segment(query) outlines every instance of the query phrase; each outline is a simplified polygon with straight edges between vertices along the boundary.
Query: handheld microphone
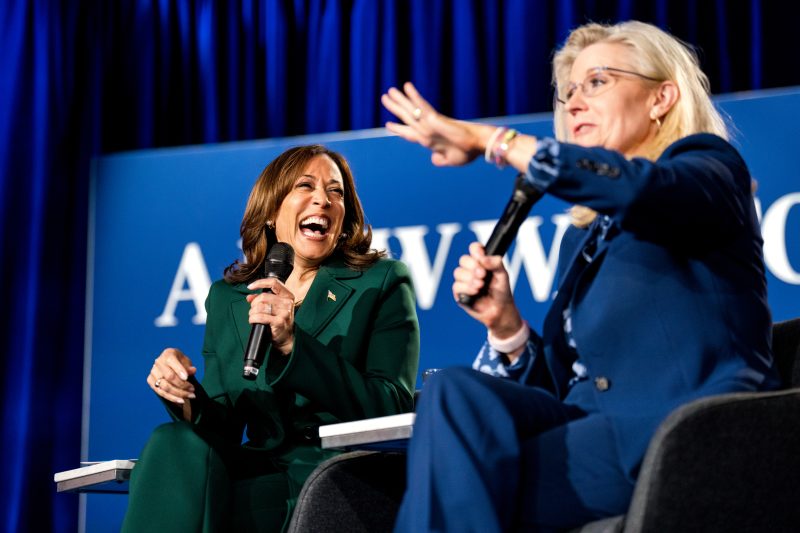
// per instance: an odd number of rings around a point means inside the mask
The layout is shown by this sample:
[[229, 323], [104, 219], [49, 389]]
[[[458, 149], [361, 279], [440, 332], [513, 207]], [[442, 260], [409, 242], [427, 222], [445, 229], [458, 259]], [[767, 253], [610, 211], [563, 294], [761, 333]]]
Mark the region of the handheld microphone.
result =
[[[543, 196], [544, 192], [530, 185], [525, 178], [524, 174], [519, 173], [516, 178], [513, 193], [502, 215], [485, 246], [486, 255], [505, 255], [510, 245], [534, 204]], [[484, 285], [476, 295], [458, 294], [458, 303], [471, 308], [476, 301], [487, 293], [491, 278], [490, 271], [484, 279]]]
[[[253, 324], [244, 356], [243, 377], [249, 380], [255, 380], [264, 361], [267, 348], [272, 343], [271, 331], [268, 325], [262, 324]], [[289, 244], [278, 242], [271, 247], [265, 261], [265, 278], [275, 278], [284, 283], [293, 270], [294, 252]]]

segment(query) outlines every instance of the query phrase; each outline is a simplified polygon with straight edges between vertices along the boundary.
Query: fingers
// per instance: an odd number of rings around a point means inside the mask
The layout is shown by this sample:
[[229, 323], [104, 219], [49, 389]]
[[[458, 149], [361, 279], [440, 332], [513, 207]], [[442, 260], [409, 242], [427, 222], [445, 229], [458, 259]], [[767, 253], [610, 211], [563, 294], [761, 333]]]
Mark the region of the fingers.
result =
[[262, 324], [270, 326], [273, 346], [283, 353], [290, 353], [293, 348], [294, 336], [294, 323], [295, 301], [293, 293], [277, 279], [263, 279], [249, 284], [248, 289], [270, 289], [270, 292], [249, 295], [245, 298], [250, 303], [249, 324]]
[[414, 115], [414, 106], [408, 98], [395, 88], [391, 87], [386, 93], [381, 96], [381, 103], [387, 110], [399, 119], [406, 124], [411, 124], [417, 121]]
[[184, 404], [186, 399], [195, 399], [194, 386], [188, 381], [189, 376], [196, 374], [196, 369], [189, 358], [179, 350], [167, 347], [156, 359], [147, 378], [147, 383], [155, 393], [169, 401], [180, 404]]
[[479, 242], [474, 242], [469, 245], [470, 256], [474, 258], [479, 266], [493, 272], [504, 268], [502, 261], [502, 256], [497, 255], [491, 256], [487, 255], [483, 246]]
[[446, 166], [450, 166], [449, 161], [445, 155], [440, 152], [433, 152], [431, 155], [431, 161], [433, 165], [440, 167]]
[[381, 102], [386, 109], [407, 125], [422, 125], [424, 122], [423, 118], [432, 117], [436, 115], [436, 110], [421, 96], [412, 83], [406, 82], [403, 87], [403, 92], [394, 87], [389, 88], [386, 93], [381, 96]]
[[470, 246], [470, 255], [462, 255], [459, 259], [459, 265], [454, 272], [454, 277], [453, 292], [456, 299], [458, 294], [475, 295], [480, 291], [484, 284], [487, 270], [481, 266], [480, 261], [483, 256], [483, 248], [477, 242]]
[[258, 323], [278, 326], [284, 323], [288, 323], [293, 319], [294, 311], [294, 300], [290, 298], [284, 298], [268, 293], [264, 293], [259, 295], [251, 295], [247, 297], [250, 302], [249, 321], [252, 324]]
[[[293, 293], [277, 278], [263, 278], [253, 282], [248, 285], [248, 289], [253, 290], [261, 289], [264, 290], [270, 290], [274, 295], [290, 297], [294, 299]], [[249, 295], [250, 297], [255, 295]]]
[[414, 128], [393, 122], [387, 122], [385, 125], [388, 130], [407, 141], [419, 144], [425, 146], [431, 142], [428, 139], [419, 134]]
[[422, 96], [411, 82], [406, 82], [403, 87], [406, 94], [413, 105], [414, 108], [419, 108], [422, 112], [423, 115], [429, 114], [436, 111], [434, 109]]
[[250, 290], [262, 289], [266, 291], [258, 294], [250, 294], [245, 298], [251, 305], [249, 316], [249, 323], [278, 324], [282, 321], [293, 320], [295, 299], [293, 293], [279, 280], [275, 278], [264, 278], [256, 281], [247, 286]]
[[483, 247], [480, 243], [474, 242], [469, 247], [470, 255], [464, 255], [459, 258], [459, 265], [454, 271], [453, 295], [457, 298], [457, 294], [475, 295], [482, 289], [490, 272], [492, 277], [491, 287], [499, 286], [504, 287], [508, 283], [507, 273], [503, 264], [501, 256], [487, 256]]

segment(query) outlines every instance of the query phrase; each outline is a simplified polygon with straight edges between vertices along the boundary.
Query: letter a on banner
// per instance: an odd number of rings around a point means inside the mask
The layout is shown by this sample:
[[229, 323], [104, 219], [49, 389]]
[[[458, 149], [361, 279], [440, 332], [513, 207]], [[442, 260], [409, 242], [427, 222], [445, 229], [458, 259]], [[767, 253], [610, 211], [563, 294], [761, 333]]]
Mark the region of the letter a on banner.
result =
[[193, 241], [186, 245], [166, 303], [162, 314], [155, 319], [155, 326], [160, 327], [171, 327], [177, 325], [178, 321], [175, 315], [177, 304], [182, 301], [193, 301], [196, 312], [192, 319], [192, 324], [206, 324], [206, 314], [204, 303], [211, 285], [210, 277], [199, 245]]

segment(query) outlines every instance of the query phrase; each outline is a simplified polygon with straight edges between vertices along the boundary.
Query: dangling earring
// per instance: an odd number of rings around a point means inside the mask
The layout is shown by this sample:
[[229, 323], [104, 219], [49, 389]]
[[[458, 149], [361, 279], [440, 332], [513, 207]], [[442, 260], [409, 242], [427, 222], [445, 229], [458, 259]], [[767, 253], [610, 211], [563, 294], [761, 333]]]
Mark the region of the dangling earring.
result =
[[347, 233], [343, 232], [339, 235], [338, 240], [346, 240], [349, 236]]
[[656, 125], [657, 125], [657, 129], [661, 130], [662, 123], [659, 117], [658, 117], [655, 112], [651, 113], [651, 120], [655, 121]]

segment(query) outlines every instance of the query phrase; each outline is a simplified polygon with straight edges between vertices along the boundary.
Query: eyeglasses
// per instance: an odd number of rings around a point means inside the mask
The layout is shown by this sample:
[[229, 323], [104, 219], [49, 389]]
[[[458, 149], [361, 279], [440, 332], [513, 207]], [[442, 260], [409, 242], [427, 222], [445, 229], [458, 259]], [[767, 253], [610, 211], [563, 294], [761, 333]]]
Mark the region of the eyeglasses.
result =
[[600, 66], [589, 69], [589, 73], [579, 85], [573, 82], [568, 84], [563, 92], [557, 89], [554, 95], [555, 103], [566, 104], [579, 88], [585, 97], [590, 98], [601, 94], [612, 88], [615, 84], [619, 74], [623, 74], [635, 76], [650, 81], [662, 81], [655, 78], [631, 71], [607, 66]]

